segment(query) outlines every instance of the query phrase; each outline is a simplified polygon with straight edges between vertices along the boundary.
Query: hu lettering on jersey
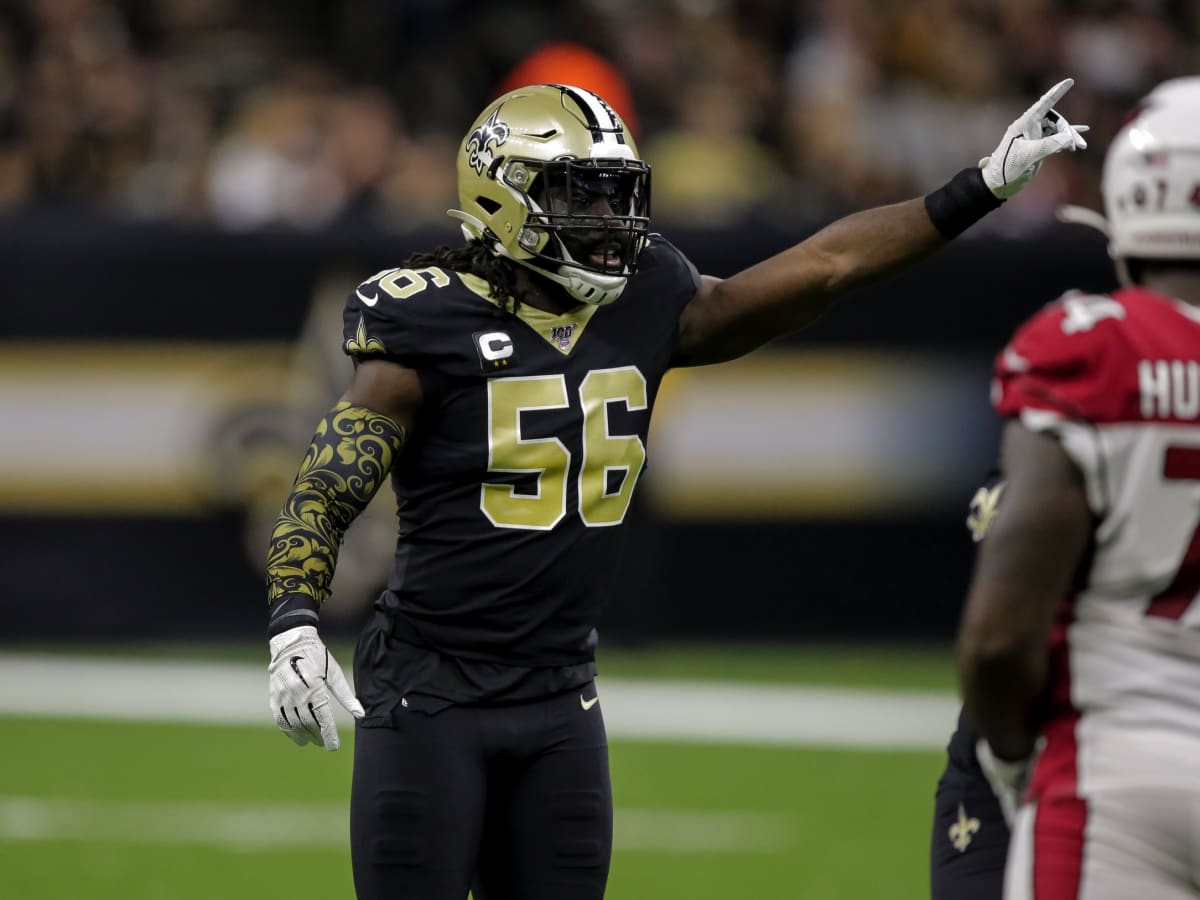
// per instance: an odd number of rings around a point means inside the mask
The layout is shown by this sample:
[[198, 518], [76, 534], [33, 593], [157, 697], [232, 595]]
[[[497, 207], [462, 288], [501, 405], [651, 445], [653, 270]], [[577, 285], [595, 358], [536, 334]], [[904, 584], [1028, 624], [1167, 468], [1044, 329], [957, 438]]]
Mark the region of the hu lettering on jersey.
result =
[[515, 363], [515, 351], [512, 339], [504, 332], [493, 331], [489, 332], [477, 332], [473, 336], [483, 371], [491, 371], [502, 368], [506, 368]]
[[1193, 360], [1141, 360], [1138, 365], [1138, 375], [1142, 418], [1189, 420], [1200, 417], [1200, 363]]

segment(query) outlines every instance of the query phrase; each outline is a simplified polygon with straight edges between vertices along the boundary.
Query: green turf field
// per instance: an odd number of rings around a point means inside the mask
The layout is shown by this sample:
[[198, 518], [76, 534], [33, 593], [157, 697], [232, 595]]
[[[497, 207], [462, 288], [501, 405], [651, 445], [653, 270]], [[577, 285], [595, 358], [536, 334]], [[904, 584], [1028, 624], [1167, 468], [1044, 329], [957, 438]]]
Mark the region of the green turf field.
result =
[[[178, 725], [0, 717], [0, 897], [16, 900], [212, 900], [215, 896], [330, 900], [353, 897], [345, 833], [351, 747], [334, 754], [296, 748], [270, 727]], [[933, 786], [942, 762], [940, 753], [613, 741], [612, 762], [616, 806], [616, 848], [608, 896], [617, 900], [783, 898], [919, 898], [927, 896], [925, 867]], [[915, 655], [824, 651], [789, 667], [767, 654], [677, 650], [657, 655], [616, 653], [606, 671], [623, 676], [732, 677], [861, 684], [951, 688], [949, 662], [943, 651]]]

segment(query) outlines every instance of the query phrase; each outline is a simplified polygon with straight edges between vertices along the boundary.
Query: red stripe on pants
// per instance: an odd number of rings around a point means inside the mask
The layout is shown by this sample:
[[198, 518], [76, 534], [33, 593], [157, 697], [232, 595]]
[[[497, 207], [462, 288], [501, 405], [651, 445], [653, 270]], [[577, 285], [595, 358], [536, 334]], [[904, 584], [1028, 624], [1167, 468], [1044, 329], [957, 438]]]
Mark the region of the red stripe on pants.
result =
[[1037, 802], [1036, 814], [1033, 829], [1033, 897], [1037, 900], [1077, 900], [1081, 881], [1087, 808], [1085, 801], [1077, 797], [1077, 747], [1075, 731], [1079, 721], [1078, 714], [1051, 723], [1045, 730], [1046, 743], [1038, 760], [1032, 791]]
[[1083, 860], [1084, 834], [1087, 812], [1085, 801], [1077, 797], [1063, 797], [1041, 799], [1037, 807], [1034, 825], [1033, 848], [1033, 895], [1036, 900], [1078, 900]]

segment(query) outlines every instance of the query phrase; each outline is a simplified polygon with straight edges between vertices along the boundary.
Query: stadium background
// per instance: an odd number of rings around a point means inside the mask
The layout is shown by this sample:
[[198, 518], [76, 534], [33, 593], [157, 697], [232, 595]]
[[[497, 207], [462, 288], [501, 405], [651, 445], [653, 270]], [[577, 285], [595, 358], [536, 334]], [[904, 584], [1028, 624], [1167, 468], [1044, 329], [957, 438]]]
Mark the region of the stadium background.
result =
[[[1060, 202], [1095, 206], [1102, 151], [1126, 111], [1157, 80], [1196, 71], [1198, 19], [1194, 4], [1084, 0], [787, 3], [764, 0], [617, 0], [573, 3], [367, 0], [243, 4], [230, 0], [33, 0], [0, 4], [0, 604], [0, 897], [187, 897], [283, 890], [293, 897], [348, 897], [348, 865], [340, 838], [349, 757], [296, 754], [261, 717], [261, 548], [313, 424], [350, 375], [338, 346], [340, 301], [356, 282], [414, 250], [458, 239], [443, 211], [454, 203], [452, 153], [465, 124], [500, 89], [527, 80], [578, 81], [608, 96], [627, 116], [654, 175], [655, 224], [710, 274], [729, 274], [853, 209], [921, 194], [989, 151], [1010, 120], [1059, 77], [1077, 79], [1062, 111], [1092, 127], [1090, 152], [1049, 162], [1032, 186], [929, 263], [840, 303], [815, 327], [728, 366], [672, 373], [663, 386], [623, 590], [605, 622], [601, 655], [619, 806], [612, 897], [921, 896], [929, 801], [953, 714], [952, 636], [971, 558], [961, 518], [975, 486], [992, 465], [997, 429], [987, 404], [990, 361], [1016, 323], [1068, 286], [1101, 291], [1113, 285], [1101, 238], [1053, 221]], [[352, 633], [387, 566], [391, 533], [385, 501], [351, 532], [325, 622], [347, 661]], [[694, 688], [727, 702], [695, 712], [709, 725], [639, 727], [648, 696], [686, 710]]]

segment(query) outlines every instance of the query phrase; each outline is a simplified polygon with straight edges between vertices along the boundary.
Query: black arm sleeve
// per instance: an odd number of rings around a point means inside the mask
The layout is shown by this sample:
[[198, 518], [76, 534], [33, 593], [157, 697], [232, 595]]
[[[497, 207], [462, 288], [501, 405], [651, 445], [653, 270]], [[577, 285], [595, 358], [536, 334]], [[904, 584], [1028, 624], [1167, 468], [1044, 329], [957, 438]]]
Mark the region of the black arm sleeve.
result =
[[336, 405], [319, 423], [271, 536], [267, 567], [267, 598], [270, 610], [269, 631], [272, 635], [299, 625], [315, 624], [317, 607], [327, 598], [334, 573], [338, 551], [346, 530], [379, 490], [404, 443], [406, 431], [384, 415], [344, 401]]

